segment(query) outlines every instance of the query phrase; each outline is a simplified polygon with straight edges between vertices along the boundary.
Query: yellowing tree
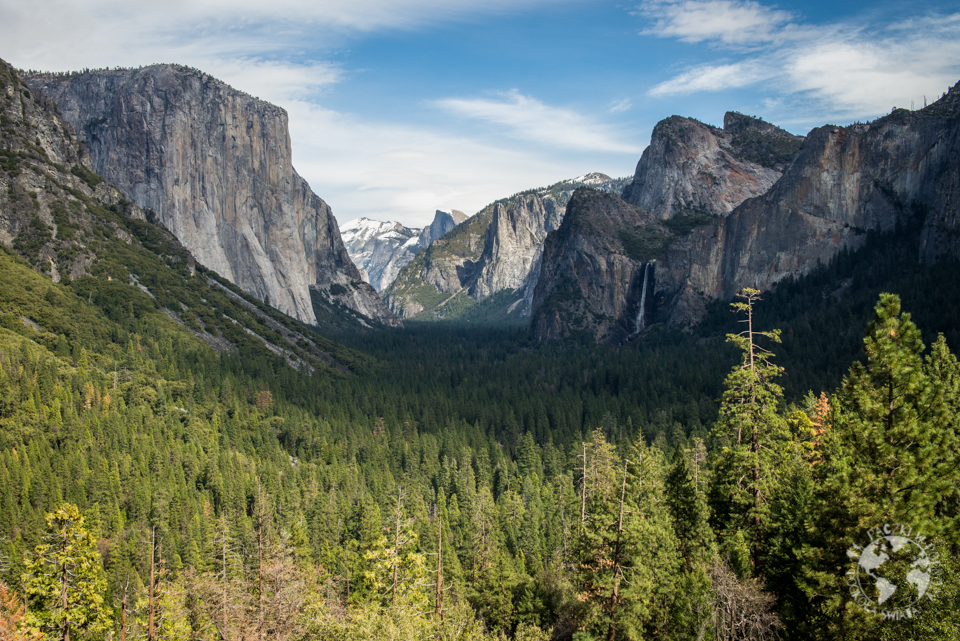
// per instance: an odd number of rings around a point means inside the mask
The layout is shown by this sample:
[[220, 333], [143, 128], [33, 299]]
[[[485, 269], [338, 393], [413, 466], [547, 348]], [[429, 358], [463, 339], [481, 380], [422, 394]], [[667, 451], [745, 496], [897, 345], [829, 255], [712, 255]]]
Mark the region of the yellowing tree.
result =
[[31, 631], [47, 633], [48, 637], [69, 641], [73, 632], [103, 633], [111, 627], [110, 610], [103, 602], [107, 584], [100, 557], [93, 536], [84, 528], [84, 519], [75, 505], [65, 504], [54, 512], [46, 515], [47, 528], [42, 543], [35, 548], [35, 553], [26, 559], [23, 583], [29, 606], [26, 624]]

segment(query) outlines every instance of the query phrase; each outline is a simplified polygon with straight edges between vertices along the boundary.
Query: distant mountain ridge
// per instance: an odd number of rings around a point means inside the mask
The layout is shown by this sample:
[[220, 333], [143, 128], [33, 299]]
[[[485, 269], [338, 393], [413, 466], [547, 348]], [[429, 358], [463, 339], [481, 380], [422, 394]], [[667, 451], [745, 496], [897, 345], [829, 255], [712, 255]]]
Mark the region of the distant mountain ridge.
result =
[[576, 189], [582, 187], [618, 193], [629, 179], [617, 179], [595, 172], [546, 187], [528, 190], [494, 202], [436, 241], [407, 264], [383, 296], [392, 311], [400, 317], [427, 320], [459, 319], [493, 321], [518, 320], [529, 316], [535, 287], [540, 273], [540, 258], [546, 234], [559, 228], [568, 201]]
[[468, 218], [463, 212], [454, 209], [450, 213], [437, 210], [431, 224], [423, 228], [408, 228], [398, 222], [382, 222], [363, 217], [347, 222], [340, 226], [341, 236], [348, 253], [364, 279], [380, 293], [394, 281], [402, 267], [412, 260], [417, 253]]
[[121, 188], [139, 207], [154, 211], [158, 221], [169, 229], [200, 261], [256, 297], [306, 323], [317, 324], [317, 305], [333, 310], [346, 309], [371, 321], [393, 324], [397, 322], [372, 288], [364, 282], [345, 250], [332, 211], [293, 169], [286, 111], [250, 96], [200, 71], [176, 65], [155, 65], [138, 69], [99, 70], [68, 74], [38, 74], [26, 77], [28, 84], [50, 96], [87, 146], [94, 170]]

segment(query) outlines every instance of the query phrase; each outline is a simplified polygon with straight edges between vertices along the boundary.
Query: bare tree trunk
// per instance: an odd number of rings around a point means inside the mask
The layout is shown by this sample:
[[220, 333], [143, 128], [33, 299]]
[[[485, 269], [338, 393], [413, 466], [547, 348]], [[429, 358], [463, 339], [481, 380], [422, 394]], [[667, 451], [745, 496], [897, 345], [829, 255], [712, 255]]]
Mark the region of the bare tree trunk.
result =
[[148, 641], [154, 641], [154, 623], [155, 599], [155, 525], [151, 530], [150, 576], [149, 597], [148, 629], [147, 634]]
[[[69, 578], [66, 564], [64, 564], [62, 572], [61, 587], [61, 603], [64, 613], [66, 613], [69, 605], [67, 588]], [[70, 641], [70, 635], [69, 622], [65, 615], [62, 630], [62, 641]]]
[[615, 641], [617, 618], [619, 602], [619, 589], [621, 566], [622, 539], [624, 510], [627, 461], [625, 459], [624, 464], [621, 497], [619, 507], [619, 512], [616, 543], [614, 557], [614, 563], [613, 567], [614, 575], [613, 601], [611, 609], [611, 623], [608, 636], [608, 641]]
[[402, 491], [402, 487], [399, 488], [396, 512], [394, 553], [393, 568], [392, 601], [395, 606], [396, 600], [400, 554], [399, 548], [400, 542], [401, 511]]
[[123, 599], [121, 605], [121, 622], [120, 641], [126, 641], [126, 623], [127, 599], [129, 581], [129, 580], [124, 584], [123, 595]]
[[581, 494], [581, 520], [579, 532], [582, 536], [582, 530], [585, 524], [586, 504], [587, 467], [586, 466], [586, 443], [582, 443], [583, 447], [583, 465], [582, 470], [583, 474]]
[[437, 573], [435, 604], [435, 614], [442, 620], [443, 616], [442, 599], [442, 583], [443, 579], [442, 570], [442, 516], [439, 508], [437, 511], [438, 535]]
[[263, 563], [264, 531], [263, 515], [264, 509], [262, 491], [262, 486], [258, 477], [257, 482], [257, 533], [258, 555], [258, 592], [257, 615], [257, 638], [262, 641], [263, 637], [264, 615]]

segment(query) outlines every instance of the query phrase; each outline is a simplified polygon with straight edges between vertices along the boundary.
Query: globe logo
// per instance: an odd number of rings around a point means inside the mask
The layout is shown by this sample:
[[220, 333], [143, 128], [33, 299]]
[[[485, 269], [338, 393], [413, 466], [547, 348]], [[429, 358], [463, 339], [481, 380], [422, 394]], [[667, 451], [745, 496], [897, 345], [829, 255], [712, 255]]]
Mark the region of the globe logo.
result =
[[910, 527], [885, 525], [867, 532], [869, 542], [864, 546], [854, 545], [847, 552], [848, 557], [857, 562], [856, 568], [847, 573], [848, 586], [856, 602], [867, 611], [893, 620], [913, 617], [917, 607], [924, 598], [932, 599], [939, 565], [930, 546], [924, 546], [925, 537], [914, 534]]

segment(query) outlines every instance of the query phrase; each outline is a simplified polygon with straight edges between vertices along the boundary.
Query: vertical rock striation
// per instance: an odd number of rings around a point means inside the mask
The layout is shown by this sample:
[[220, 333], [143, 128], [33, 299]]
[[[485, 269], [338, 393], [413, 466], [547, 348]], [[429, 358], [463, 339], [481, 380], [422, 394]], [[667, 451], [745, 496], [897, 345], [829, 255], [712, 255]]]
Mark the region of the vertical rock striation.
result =
[[795, 162], [776, 185], [763, 196], [747, 201], [718, 226], [700, 228], [669, 249], [662, 258], [657, 286], [671, 309], [669, 321], [685, 326], [699, 318], [706, 303], [714, 299], [729, 299], [744, 286], [769, 289], [784, 277], [806, 274], [819, 263], [827, 263], [842, 247], [856, 248], [864, 243], [866, 230], [893, 231], [900, 225], [922, 225], [921, 260], [930, 264], [943, 255], [960, 255], [960, 115], [960, 92], [956, 87], [941, 100], [919, 111], [898, 110], [869, 124], [846, 127], [826, 126], [811, 131]]
[[346, 252], [330, 208], [293, 169], [286, 111], [241, 92], [197, 70], [171, 65], [157, 65], [135, 70], [105, 70], [66, 75], [44, 74], [30, 76], [27, 83], [48, 93], [85, 142], [95, 170], [122, 189], [138, 205], [153, 212], [201, 262], [259, 298], [304, 322], [316, 324], [310, 289], [373, 320], [391, 324], [396, 322], [374, 291], [362, 278]]
[[400, 316], [425, 319], [462, 317], [468, 314], [486, 320], [514, 319], [529, 316], [541, 267], [541, 257], [547, 234], [559, 228], [568, 202], [577, 188], [583, 186], [608, 193], [621, 191], [624, 179], [616, 180], [600, 173], [590, 173], [543, 188], [523, 192], [495, 202], [437, 241], [407, 265], [384, 296], [392, 310]]
[[[637, 296], [632, 285], [637, 276], [636, 266], [624, 268], [622, 256], [633, 246], [645, 260], [656, 259], [654, 286], [658, 320], [685, 327], [700, 320], [710, 300], [731, 299], [743, 286], [769, 290], [785, 277], [802, 275], [833, 258], [842, 249], [862, 246], [867, 230], [893, 232], [900, 226], [921, 225], [921, 260], [930, 264], [945, 255], [960, 256], [960, 83], [936, 103], [917, 111], [898, 110], [873, 122], [846, 127], [826, 126], [810, 131], [796, 157], [782, 156], [783, 174], [770, 189], [737, 205], [726, 217], [690, 229], [678, 204], [696, 202], [696, 179], [687, 179], [717, 156], [712, 144], [687, 145], [683, 153], [646, 152], [632, 188], [625, 191], [626, 198], [652, 206], [649, 216], [662, 222], [659, 227], [628, 209], [609, 202], [578, 201], [577, 218], [588, 222], [566, 224], [546, 242], [543, 272], [533, 306], [534, 333], [541, 340], [560, 338], [583, 329], [600, 341], [616, 341], [623, 332], [604, 317], [614, 317]], [[759, 158], [775, 158], [778, 147], [770, 144], [757, 123], [726, 115], [724, 131], [733, 134], [733, 142], [746, 131], [752, 138], [738, 144]], [[716, 208], [739, 199], [742, 185], [728, 183], [733, 195], [717, 194]], [[708, 160], [690, 157], [689, 150], [702, 147]], [[653, 165], [655, 158], [680, 164], [661, 169]], [[612, 301], [610, 291], [625, 298], [620, 304]], [[666, 200], [649, 196], [657, 193], [670, 195]], [[659, 188], [650, 181], [657, 175]]]
[[531, 322], [534, 334], [540, 340], [555, 340], [577, 335], [588, 335], [612, 342], [620, 342], [639, 332], [646, 321], [649, 288], [655, 280], [649, 255], [644, 254], [644, 244], [638, 244], [633, 234], [636, 229], [644, 229], [651, 239], [669, 237], [669, 230], [652, 214], [613, 195], [580, 188], [573, 195], [560, 228], [547, 236], [543, 251], [542, 272], [533, 297]]

